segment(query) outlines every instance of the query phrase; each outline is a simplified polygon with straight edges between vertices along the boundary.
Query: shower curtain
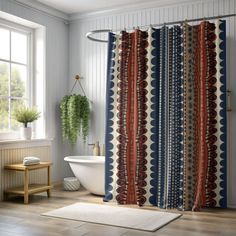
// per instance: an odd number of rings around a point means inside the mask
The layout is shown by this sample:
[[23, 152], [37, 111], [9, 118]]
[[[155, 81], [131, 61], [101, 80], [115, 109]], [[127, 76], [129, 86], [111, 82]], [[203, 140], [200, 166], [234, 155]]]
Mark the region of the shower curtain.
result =
[[151, 28], [147, 31], [136, 30], [131, 33], [123, 31], [118, 35], [109, 32], [107, 76], [106, 140], [105, 189], [105, 201], [115, 201], [121, 204], [156, 205], [161, 208], [178, 208], [184, 210], [197, 210], [203, 207], [226, 207], [226, 65], [226, 28], [225, 21], [218, 20], [213, 23], [204, 21], [198, 25], [192, 26], [185, 23], [183, 25], [170, 27], [164, 26], [158, 29]]

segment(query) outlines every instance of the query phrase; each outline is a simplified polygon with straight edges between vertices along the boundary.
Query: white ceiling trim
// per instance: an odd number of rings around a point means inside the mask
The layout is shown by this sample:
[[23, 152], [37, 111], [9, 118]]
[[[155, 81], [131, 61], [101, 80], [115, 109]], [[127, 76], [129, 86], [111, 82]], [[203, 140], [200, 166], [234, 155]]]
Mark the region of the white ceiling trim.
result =
[[54, 8], [33, 0], [10, 0], [13, 2], [24, 7], [29, 8], [34, 11], [43, 13], [48, 15], [49, 16], [62, 20], [64, 20], [66, 24], [67, 23], [69, 19], [69, 15]]
[[[80, 13], [68, 14], [60, 11], [54, 8], [34, 0], [9, 0], [19, 5], [23, 6], [32, 10], [46, 14], [57, 19], [63, 20], [66, 23], [75, 21], [83, 19], [93, 18], [105, 15], [117, 14], [127, 12], [140, 10], [144, 9], [151, 8], [163, 7], [171, 5], [192, 4], [193, 2], [197, 2], [201, 3], [204, 1], [200, 0], [163, 0], [133, 4], [125, 5], [127, 6], [118, 7], [110, 9], [96, 11], [90, 12]], [[211, 0], [206, 0], [209, 1], [213, 1]]]
[[[69, 17], [69, 21], [72, 22], [78, 20], [80, 20], [90, 18], [95, 18], [100, 16], [116, 14], [127, 12], [140, 10], [144, 9], [162, 7], [166, 7], [172, 5], [192, 4], [193, 2], [197, 2], [201, 3], [204, 1], [200, 0], [191, 0], [193, 1], [187, 0], [159, 0], [161, 1], [156, 1], [139, 3], [135, 4], [118, 7], [110, 9], [97, 11], [82, 13], [78, 13], [70, 14]], [[214, 1], [212, 0], [204, 0], [207, 1]]]

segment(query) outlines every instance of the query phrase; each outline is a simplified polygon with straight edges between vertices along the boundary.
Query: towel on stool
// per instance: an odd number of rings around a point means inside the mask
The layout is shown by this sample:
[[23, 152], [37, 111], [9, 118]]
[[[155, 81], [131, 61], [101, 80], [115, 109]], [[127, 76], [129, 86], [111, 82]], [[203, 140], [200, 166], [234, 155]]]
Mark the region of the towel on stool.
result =
[[30, 165], [39, 164], [40, 162], [40, 158], [32, 156], [26, 156], [28, 157], [24, 157], [23, 161], [23, 165]]

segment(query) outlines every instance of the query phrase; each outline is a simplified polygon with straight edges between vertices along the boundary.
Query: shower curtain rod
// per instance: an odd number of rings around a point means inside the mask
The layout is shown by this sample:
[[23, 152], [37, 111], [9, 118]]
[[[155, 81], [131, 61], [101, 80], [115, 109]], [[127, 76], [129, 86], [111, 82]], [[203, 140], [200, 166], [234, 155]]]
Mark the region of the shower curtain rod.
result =
[[86, 35], [87, 38], [92, 41], [105, 43], [109, 42], [106, 40], [98, 39], [91, 36], [99, 33], [114, 32], [115, 32], [123, 30], [133, 30], [136, 28], [146, 28], [150, 26], [152, 27], [156, 27], [164, 25], [171, 25], [184, 23], [191, 22], [206, 20], [210, 20], [214, 19], [223, 18], [233, 17], [236, 16], [236, 14], [225, 14], [227, 15], [222, 15], [210, 17], [195, 18], [195, 19], [177, 21], [169, 22], [159, 24], [155, 24], [145, 25], [131, 28], [115, 29], [117, 30], [107, 29], [93, 30], [88, 32]]

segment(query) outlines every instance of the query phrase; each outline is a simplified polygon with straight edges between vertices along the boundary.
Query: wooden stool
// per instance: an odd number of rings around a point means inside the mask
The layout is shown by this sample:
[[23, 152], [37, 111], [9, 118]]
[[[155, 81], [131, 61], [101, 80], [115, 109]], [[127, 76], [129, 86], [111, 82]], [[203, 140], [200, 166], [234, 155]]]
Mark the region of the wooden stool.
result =
[[[4, 196], [6, 196], [9, 194], [23, 195], [24, 197], [24, 203], [28, 205], [29, 199], [29, 195], [36, 193], [47, 191], [47, 196], [50, 198], [52, 185], [51, 184], [51, 167], [52, 163], [50, 162], [40, 162], [40, 164], [38, 164], [26, 166], [22, 164], [13, 164], [4, 166], [4, 169], [11, 171], [24, 171], [24, 185], [22, 186], [11, 188], [4, 190]], [[47, 168], [47, 180], [48, 178], [47, 184], [29, 184], [29, 171], [40, 169], [42, 169], [43, 168]]]

